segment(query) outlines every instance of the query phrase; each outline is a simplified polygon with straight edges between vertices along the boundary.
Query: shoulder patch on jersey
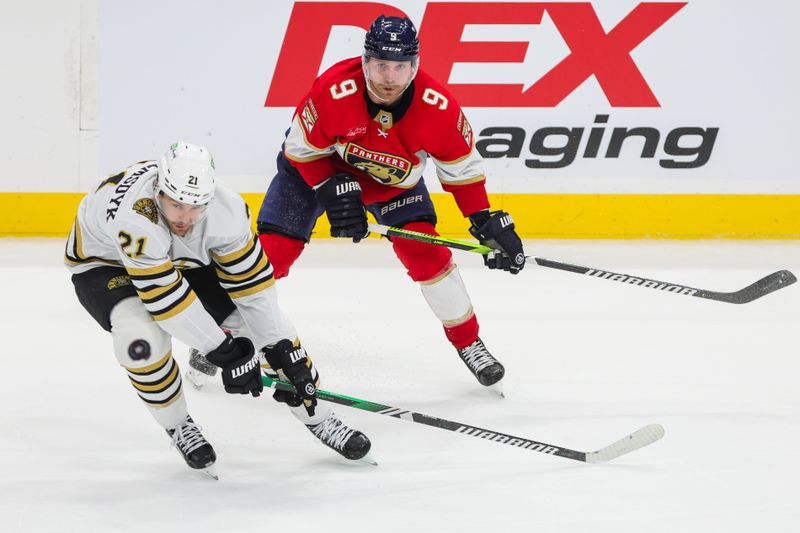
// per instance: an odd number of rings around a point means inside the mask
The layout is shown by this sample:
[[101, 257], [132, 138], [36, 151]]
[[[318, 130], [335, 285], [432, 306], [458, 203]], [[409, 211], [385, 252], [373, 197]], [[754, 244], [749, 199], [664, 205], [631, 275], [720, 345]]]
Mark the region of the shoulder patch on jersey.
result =
[[112, 278], [108, 281], [107, 286], [108, 290], [113, 290], [120, 287], [131, 285], [131, 278], [127, 275], [120, 275]]
[[143, 216], [149, 220], [154, 224], [158, 224], [158, 211], [154, 200], [149, 198], [141, 198], [134, 203], [132, 207], [133, 211]]
[[459, 111], [459, 114], [457, 122], [457, 128], [468, 146], [472, 147], [472, 130], [470, 125], [462, 111]]
[[315, 125], [318, 118], [318, 114], [311, 98], [308, 98], [304, 107], [300, 115], [300, 120], [304, 130], [308, 133], [311, 133]]

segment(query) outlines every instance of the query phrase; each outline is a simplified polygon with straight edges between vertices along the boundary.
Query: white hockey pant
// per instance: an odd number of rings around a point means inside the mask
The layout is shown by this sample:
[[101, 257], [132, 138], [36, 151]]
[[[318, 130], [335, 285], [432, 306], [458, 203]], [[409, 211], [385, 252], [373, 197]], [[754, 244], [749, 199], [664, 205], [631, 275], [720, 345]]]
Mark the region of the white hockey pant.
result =
[[158, 423], [165, 428], [175, 427], [181, 423], [187, 415], [186, 401], [182, 389], [182, 382], [178, 366], [172, 355], [170, 336], [158, 326], [146, 309], [140, 299], [132, 297], [123, 300], [116, 305], [110, 315], [115, 357], [126, 370], [132, 385]]

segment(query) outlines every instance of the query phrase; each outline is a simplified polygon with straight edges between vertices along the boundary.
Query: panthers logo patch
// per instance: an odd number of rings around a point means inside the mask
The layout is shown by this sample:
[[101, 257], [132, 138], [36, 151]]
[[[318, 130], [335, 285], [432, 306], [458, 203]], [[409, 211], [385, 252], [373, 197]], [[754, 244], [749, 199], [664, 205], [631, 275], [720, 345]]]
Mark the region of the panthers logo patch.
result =
[[318, 114], [315, 108], [313, 101], [309, 98], [299, 116], [303, 128], [307, 134], [311, 133], [318, 119]]
[[155, 202], [150, 198], [142, 198], [135, 202], [132, 207], [133, 211], [143, 216], [156, 225], [158, 222], [158, 211]]
[[108, 289], [111, 290], [121, 287], [131, 285], [131, 278], [127, 275], [121, 275], [112, 278], [108, 281], [107, 286]]
[[463, 112], [459, 112], [459, 116], [457, 122], [457, 128], [468, 146], [472, 147], [472, 129]]
[[345, 161], [352, 166], [367, 173], [376, 180], [385, 185], [397, 185], [403, 182], [409, 175], [413, 167], [410, 160], [391, 154], [369, 150], [354, 143], [348, 143], [344, 156]]

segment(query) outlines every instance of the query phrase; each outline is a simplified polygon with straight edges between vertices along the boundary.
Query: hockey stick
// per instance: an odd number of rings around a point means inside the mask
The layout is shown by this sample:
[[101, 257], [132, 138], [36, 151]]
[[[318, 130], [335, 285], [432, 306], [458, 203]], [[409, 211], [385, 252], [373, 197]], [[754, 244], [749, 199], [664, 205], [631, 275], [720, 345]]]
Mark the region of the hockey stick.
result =
[[[665, 282], [593, 268], [570, 264], [538, 257], [526, 256], [526, 262], [534, 261], [539, 266], [567, 271], [613, 281], [689, 296], [735, 304], [748, 303], [794, 283], [798, 280], [791, 271], [785, 270], [776, 271], [748, 286], [733, 292], [718, 292]], [[398, 237], [483, 254], [489, 254], [493, 249], [484, 245], [377, 224], [369, 224], [369, 231], [389, 237]]]
[[[653, 424], [642, 427], [631, 434], [605, 447], [593, 452], [583, 452], [477, 427], [372, 402], [317, 389], [317, 395], [319, 399], [354, 408], [443, 429], [499, 443], [588, 463], [599, 463], [609, 461], [655, 442], [663, 437], [665, 431], [661, 425]], [[264, 387], [285, 391], [294, 392], [294, 387], [286, 382], [262, 376]]]

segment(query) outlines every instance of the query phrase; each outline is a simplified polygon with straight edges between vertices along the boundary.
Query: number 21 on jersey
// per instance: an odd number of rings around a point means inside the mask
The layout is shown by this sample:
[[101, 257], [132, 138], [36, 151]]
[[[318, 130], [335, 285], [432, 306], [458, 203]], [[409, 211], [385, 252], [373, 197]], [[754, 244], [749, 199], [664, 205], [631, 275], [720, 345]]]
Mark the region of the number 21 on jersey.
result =
[[134, 241], [130, 234], [124, 231], [119, 231], [118, 236], [120, 241], [120, 245], [124, 253], [129, 257], [133, 258], [140, 257], [144, 252], [144, 247], [146, 243], [146, 238], [142, 237], [135, 240], [136, 246], [133, 252], [129, 250]]

